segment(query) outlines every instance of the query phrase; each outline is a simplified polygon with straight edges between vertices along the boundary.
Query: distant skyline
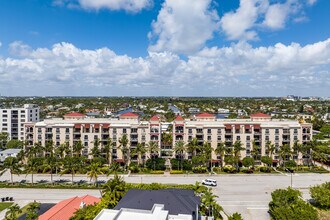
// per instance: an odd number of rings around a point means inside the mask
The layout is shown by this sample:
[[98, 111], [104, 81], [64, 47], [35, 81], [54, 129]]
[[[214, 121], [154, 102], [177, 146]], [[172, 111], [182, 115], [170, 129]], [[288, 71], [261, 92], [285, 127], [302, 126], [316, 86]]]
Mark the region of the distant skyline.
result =
[[219, 97], [230, 96], [260, 97], [267, 96], [285, 96], [291, 94], [302, 96], [330, 96], [330, 0], [159, 0], [1, 0], [0, 5], [0, 95], [5, 96], [215, 96]]

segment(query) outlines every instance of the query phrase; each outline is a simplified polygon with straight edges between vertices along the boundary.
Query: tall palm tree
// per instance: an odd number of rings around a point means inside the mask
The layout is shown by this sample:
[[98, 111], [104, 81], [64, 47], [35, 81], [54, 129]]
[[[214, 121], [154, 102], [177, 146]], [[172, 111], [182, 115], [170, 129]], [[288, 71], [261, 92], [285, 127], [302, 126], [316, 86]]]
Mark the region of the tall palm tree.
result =
[[209, 162], [210, 167], [210, 171], [212, 171], [212, 154], [213, 150], [210, 143], [206, 142], [203, 143], [202, 151], [204, 156], [206, 157], [206, 161]]
[[18, 159], [14, 157], [7, 157], [4, 161], [4, 162], [1, 168], [0, 176], [1, 176], [7, 171], [11, 172], [10, 173], [10, 177], [12, 185], [13, 183], [13, 174], [19, 174], [21, 170], [20, 169], [20, 165]]
[[114, 143], [111, 138], [108, 138], [106, 143], [103, 147], [102, 149], [102, 153], [106, 154], [105, 155], [106, 160], [107, 160], [109, 166], [112, 162], [112, 152], [114, 144]]
[[64, 158], [66, 149], [68, 146], [66, 143], [62, 143], [64, 144], [60, 144], [60, 146], [58, 146], [55, 150], [55, 154], [61, 159], [63, 159]]
[[132, 151], [132, 155], [135, 155], [133, 156], [137, 155], [138, 157], [138, 165], [142, 164], [139, 162], [141, 162], [142, 154], [143, 156], [146, 152], [147, 151], [144, 145], [140, 143], [138, 143], [136, 147], [136, 149], [135, 147]]
[[179, 141], [175, 143], [174, 149], [175, 153], [180, 155], [181, 169], [182, 171], [183, 169], [183, 163], [182, 163], [184, 156], [185, 150], [186, 152], [186, 147], [184, 142], [183, 141]]
[[73, 146], [73, 150], [72, 151], [73, 155], [77, 157], [81, 156], [81, 152], [84, 147], [83, 146], [81, 140], [77, 141]]
[[101, 164], [96, 162], [92, 162], [88, 167], [87, 170], [88, 168], [87, 176], [90, 177], [91, 182], [93, 180], [94, 180], [94, 184], [95, 186], [97, 185], [97, 181], [98, 175], [103, 174], [105, 173], [102, 172], [101, 165]]
[[97, 158], [101, 156], [101, 152], [99, 147], [101, 143], [99, 139], [98, 138], [94, 140], [93, 143], [93, 147], [91, 151], [91, 154], [93, 158]]
[[201, 203], [202, 201], [201, 210], [207, 216], [213, 216], [213, 206], [214, 208], [217, 204], [216, 200], [217, 196], [213, 194], [210, 188], [206, 191], [205, 191], [201, 197]]
[[7, 213], [6, 211], [5, 220], [17, 220], [18, 218], [18, 216], [21, 212], [22, 214], [22, 211], [18, 205], [19, 204], [15, 204], [9, 207]]
[[197, 138], [193, 138], [187, 145], [187, 149], [191, 154], [192, 152], [192, 156], [196, 156], [197, 152], [198, 148], [199, 150], [198, 140]]
[[32, 158], [28, 158], [28, 161], [26, 165], [25, 164], [25, 169], [26, 175], [31, 174], [31, 183], [33, 186], [34, 182], [34, 173], [37, 173], [40, 168], [41, 168], [42, 164], [42, 158], [36, 158], [30, 157]]
[[[302, 143], [301, 145], [298, 141], [295, 141], [293, 147], [293, 152], [297, 157], [298, 162], [300, 161], [299, 156], [300, 153], [302, 153], [303, 149]], [[297, 164], [298, 166], [298, 163]]]
[[[126, 134], [123, 134], [119, 140], [119, 144], [118, 148], [121, 150], [123, 159], [124, 160], [125, 168], [127, 164], [126, 164], [126, 160], [129, 160], [129, 156], [130, 152], [128, 151], [130, 151], [128, 147], [127, 146], [129, 141]], [[129, 161], [127, 161], [128, 165], [129, 163]]]
[[38, 212], [40, 208], [40, 203], [36, 202], [33, 202], [29, 204], [27, 208], [26, 220], [34, 220], [38, 218]]
[[159, 147], [158, 143], [154, 141], [150, 141], [147, 145], [148, 150], [149, 154], [155, 156], [155, 155], [159, 155]]
[[109, 203], [110, 208], [114, 207], [125, 194], [126, 192], [126, 184], [122, 177], [119, 177], [116, 173], [114, 177], [114, 178], [106, 182], [103, 186], [102, 194], [102, 198], [105, 198], [110, 201], [110, 205]]
[[79, 158], [70, 156], [66, 156], [63, 160], [63, 169], [60, 174], [62, 175], [68, 173], [72, 174], [71, 175], [71, 180], [72, 184], [74, 183], [73, 178], [75, 174], [83, 168], [82, 163], [84, 162], [80, 160], [83, 158]]
[[240, 159], [241, 153], [242, 150], [246, 150], [244, 149], [246, 148], [242, 147], [242, 143], [239, 141], [235, 141], [235, 143], [233, 145], [234, 157], [236, 157], [236, 162], [237, 160], [236, 167], [238, 170], [238, 163]]
[[54, 156], [50, 156], [46, 158], [43, 161], [43, 163], [41, 167], [43, 171], [43, 173], [49, 171], [50, 173], [51, 184], [53, 184], [53, 174], [55, 170], [55, 173], [60, 164], [60, 162], [58, 158]]
[[54, 145], [52, 140], [47, 140], [49, 141], [46, 141], [44, 148], [43, 146], [44, 156], [53, 156], [54, 152]]
[[253, 140], [252, 145], [252, 149], [251, 153], [254, 159], [254, 160], [259, 161], [261, 160], [261, 157], [260, 152], [261, 148], [260, 146], [256, 144], [255, 140]]
[[224, 143], [223, 142], [219, 142], [217, 145], [217, 149], [216, 147], [215, 152], [218, 156], [219, 154], [221, 158], [221, 167], [223, 167], [224, 163], [224, 156], [227, 148], [226, 147]]
[[284, 146], [280, 146], [279, 152], [279, 156], [280, 156], [282, 162], [282, 166], [283, 166], [285, 161], [289, 158], [290, 159], [292, 154], [290, 146], [287, 144], [282, 145]]

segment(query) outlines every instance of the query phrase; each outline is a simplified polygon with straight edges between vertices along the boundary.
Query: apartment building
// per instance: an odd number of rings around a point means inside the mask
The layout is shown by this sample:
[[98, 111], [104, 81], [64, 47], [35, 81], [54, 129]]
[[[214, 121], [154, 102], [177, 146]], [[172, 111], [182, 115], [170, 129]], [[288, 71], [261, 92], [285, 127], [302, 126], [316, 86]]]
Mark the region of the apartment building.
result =
[[[84, 147], [82, 154], [88, 157], [94, 145], [95, 140], [99, 140], [101, 145], [106, 145], [111, 137], [114, 144], [112, 158], [118, 162], [122, 162], [123, 157], [121, 151], [118, 149], [120, 145], [120, 139], [123, 135], [127, 135], [128, 142], [127, 146], [132, 150], [136, 147], [138, 143], [147, 144], [151, 141], [156, 142], [160, 147], [160, 125], [159, 118], [154, 117], [149, 121], [141, 121], [138, 115], [131, 113], [127, 113], [120, 115], [118, 119], [112, 118], [88, 118], [79, 113], [71, 113], [64, 116], [64, 119], [57, 118], [53, 119], [47, 119], [43, 121], [35, 123], [25, 123], [25, 136], [30, 146], [31, 145], [38, 142], [44, 145], [48, 141], [52, 141], [56, 147], [67, 142], [69, 146], [73, 146], [80, 141]], [[132, 161], [137, 160], [137, 157], [132, 156]]]
[[[173, 125], [173, 147], [175, 142], [182, 141], [185, 143], [189, 143], [193, 138], [197, 138], [199, 144], [201, 145], [205, 142], [209, 142], [212, 148], [216, 149], [218, 143], [223, 143], [228, 146], [232, 146], [236, 141], [240, 141], [245, 150], [241, 151], [241, 158], [248, 157], [252, 157], [251, 152], [253, 149], [253, 145], [259, 146], [260, 150], [260, 156], [268, 155], [266, 146], [267, 142], [271, 142], [276, 148], [273, 157], [275, 163], [279, 158], [277, 154], [280, 146], [287, 144], [292, 148], [295, 142], [302, 143], [306, 143], [312, 139], [312, 125], [307, 123], [300, 124], [298, 121], [288, 120], [272, 120], [270, 115], [260, 113], [250, 115], [250, 119], [216, 119], [215, 115], [205, 113], [201, 113], [189, 120], [184, 120], [180, 115], [175, 119]], [[213, 157], [215, 163], [221, 159], [221, 157], [213, 152], [212, 159]], [[185, 155], [186, 158], [191, 158], [191, 154], [187, 153]], [[294, 155], [294, 159], [297, 159], [299, 155]]]
[[[287, 144], [293, 148], [294, 142], [305, 143], [311, 140], [312, 136], [312, 125], [307, 123], [301, 123], [291, 120], [274, 120], [268, 115], [260, 113], [251, 115], [249, 119], [216, 119], [215, 115], [207, 113], [202, 113], [188, 119], [185, 119], [178, 115], [172, 123], [172, 129], [167, 131], [162, 131], [162, 123], [159, 117], [155, 116], [148, 121], [141, 121], [138, 115], [131, 113], [127, 113], [120, 115], [118, 119], [110, 118], [89, 118], [79, 113], [71, 113], [64, 116], [64, 119], [49, 119], [39, 122], [25, 124], [25, 137], [31, 146], [34, 143], [39, 142], [43, 145], [51, 139], [56, 146], [67, 142], [70, 146], [74, 146], [79, 140], [84, 146], [83, 155], [89, 155], [96, 139], [100, 140], [102, 145], [106, 145], [109, 138], [114, 142], [113, 155], [113, 159], [121, 163], [122, 159], [121, 151], [117, 149], [120, 144], [119, 140], [125, 134], [128, 139], [128, 146], [133, 149], [140, 143], [147, 144], [151, 141], [156, 142], [161, 148], [160, 156], [169, 157], [176, 157], [173, 148], [176, 142], [182, 141], [186, 144], [190, 142], [193, 138], [197, 138], [198, 144], [202, 145], [207, 141], [214, 150], [220, 142], [225, 144], [230, 147], [237, 141], [240, 141], [245, 149], [241, 153], [241, 158], [250, 157], [254, 146], [259, 146], [260, 150], [260, 156], [268, 155], [266, 146], [267, 142], [271, 142], [276, 148], [272, 158], [276, 161], [278, 158], [277, 152], [280, 147]], [[161, 143], [161, 136], [166, 134], [172, 133], [172, 143], [170, 147]], [[212, 157], [215, 163], [221, 159], [221, 158], [213, 152]], [[191, 154], [186, 152], [184, 158], [191, 158]], [[293, 155], [296, 160], [299, 155]], [[145, 159], [151, 155], [146, 154]], [[137, 160], [136, 156], [131, 160]]]
[[38, 122], [40, 115], [39, 117], [40, 110], [38, 106], [33, 104], [26, 104], [21, 108], [16, 108], [0, 109], [0, 132], [4, 132], [8, 133], [9, 138], [12, 139], [20, 140], [24, 140], [24, 123], [31, 122]]

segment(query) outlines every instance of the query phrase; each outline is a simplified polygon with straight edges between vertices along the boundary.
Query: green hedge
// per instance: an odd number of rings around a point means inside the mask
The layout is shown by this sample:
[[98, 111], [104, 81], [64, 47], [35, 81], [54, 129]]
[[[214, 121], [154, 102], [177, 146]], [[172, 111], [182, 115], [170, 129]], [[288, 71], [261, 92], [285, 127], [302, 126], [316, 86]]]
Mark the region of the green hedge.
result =
[[172, 170], [171, 169], [170, 174], [184, 174], [184, 171], [180, 170]]
[[150, 171], [150, 174], [164, 174], [164, 171], [160, 170], [156, 170], [154, 171]]

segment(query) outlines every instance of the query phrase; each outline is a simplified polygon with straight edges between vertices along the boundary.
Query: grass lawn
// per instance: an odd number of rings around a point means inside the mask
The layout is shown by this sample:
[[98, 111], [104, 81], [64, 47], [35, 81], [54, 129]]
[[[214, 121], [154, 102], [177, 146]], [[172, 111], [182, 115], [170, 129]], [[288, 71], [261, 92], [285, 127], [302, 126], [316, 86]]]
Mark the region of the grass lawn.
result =
[[1, 202], [0, 205], [0, 211], [2, 211], [7, 208], [11, 206], [13, 203], [14, 202]]
[[317, 209], [319, 218], [321, 220], [329, 220], [330, 218], [330, 210], [325, 210]]

